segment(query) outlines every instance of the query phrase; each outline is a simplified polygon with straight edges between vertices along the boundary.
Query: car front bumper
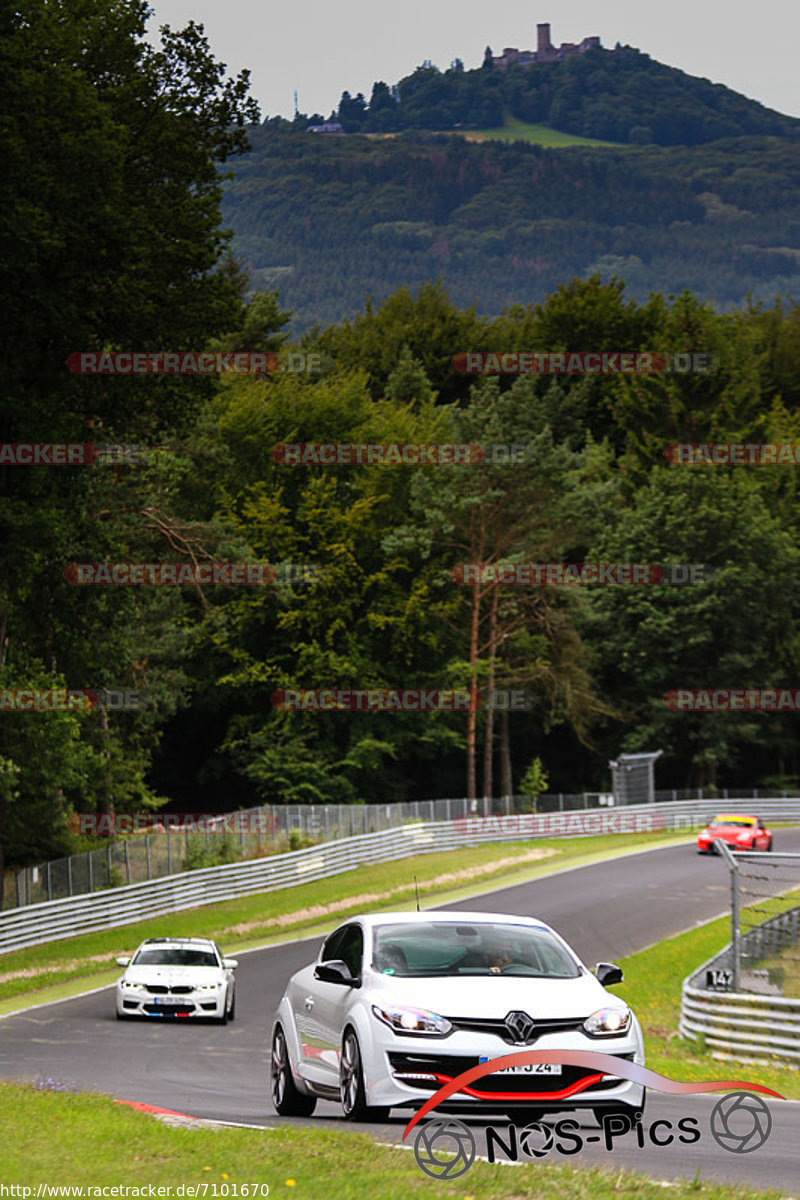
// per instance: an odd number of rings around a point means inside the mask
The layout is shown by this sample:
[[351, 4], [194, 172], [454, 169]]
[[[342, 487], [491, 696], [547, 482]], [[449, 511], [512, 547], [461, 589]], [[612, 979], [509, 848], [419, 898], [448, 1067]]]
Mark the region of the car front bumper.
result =
[[[421, 1107], [437, 1090], [485, 1057], [493, 1058], [526, 1050], [586, 1050], [610, 1054], [644, 1065], [644, 1056], [640, 1030], [633, 1028], [626, 1037], [594, 1040], [577, 1033], [543, 1036], [536, 1043], [525, 1046], [492, 1043], [497, 1040], [459, 1031], [443, 1039], [419, 1038], [378, 1034], [373, 1040], [369, 1058], [365, 1065], [367, 1101], [372, 1106]], [[548, 1112], [622, 1104], [640, 1106], [645, 1091], [642, 1085], [609, 1076], [595, 1069], [562, 1065], [560, 1075], [508, 1074], [485, 1075], [465, 1086], [436, 1108], [443, 1111], [510, 1110], [517, 1107], [538, 1108]]]
[[122, 1016], [141, 1017], [149, 1017], [155, 1019], [181, 1018], [221, 1019], [224, 1014], [227, 999], [225, 988], [220, 988], [218, 992], [196, 991], [181, 995], [152, 994], [148, 991], [136, 991], [118, 986], [116, 994], [117, 1013]]

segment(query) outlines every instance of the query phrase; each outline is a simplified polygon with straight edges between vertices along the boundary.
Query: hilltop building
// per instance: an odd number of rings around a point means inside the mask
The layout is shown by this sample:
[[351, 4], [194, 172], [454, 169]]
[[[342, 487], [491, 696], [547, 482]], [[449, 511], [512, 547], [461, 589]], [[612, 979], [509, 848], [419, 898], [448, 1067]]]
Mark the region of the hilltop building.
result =
[[574, 55], [582, 54], [591, 49], [601, 48], [601, 38], [596, 36], [586, 37], [579, 43], [563, 43], [557, 48], [551, 42], [549, 23], [539, 23], [537, 27], [537, 49], [533, 51], [507, 47], [500, 56], [493, 56], [487, 47], [486, 60], [491, 62], [492, 66], [505, 69], [513, 64], [526, 66], [536, 63], [549, 63], [561, 61]]

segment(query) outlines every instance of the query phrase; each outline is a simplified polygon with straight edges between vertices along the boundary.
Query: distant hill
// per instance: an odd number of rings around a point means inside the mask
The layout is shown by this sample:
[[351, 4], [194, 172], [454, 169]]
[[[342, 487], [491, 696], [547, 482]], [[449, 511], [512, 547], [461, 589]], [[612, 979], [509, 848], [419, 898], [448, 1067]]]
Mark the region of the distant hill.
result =
[[508, 116], [523, 122], [538, 123], [578, 136], [625, 144], [672, 146], [691, 146], [739, 136], [800, 137], [800, 120], [780, 114], [730, 89], [657, 62], [644, 53], [627, 46], [612, 50], [592, 49], [559, 62], [509, 66], [506, 70], [488, 64], [468, 72], [458, 61], [445, 72], [427, 63], [392, 87], [381, 81], [375, 82], [370, 98], [343, 93], [337, 115], [347, 133], [485, 129], [501, 127]]
[[225, 188], [224, 217], [235, 233], [235, 250], [247, 261], [255, 287], [278, 287], [281, 302], [295, 311], [294, 331], [336, 322], [362, 309], [367, 294], [380, 301], [401, 285], [442, 278], [456, 303], [493, 316], [508, 304], [538, 302], [564, 280], [593, 273], [624, 277], [632, 295], [644, 301], [651, 290], [678, 293], [688, 288], [726, 310], [744, 302], [748, 293], [769, 303], [779, 292], [800, 295], [800, 140], [744, 137], [692, 147], [546, 149], [521, 142], [473, 144], [454, 137], [404, 133], [389, 139], [316, 135], [285, 122], [252, 130], [252, 153], [235, 163], [236, 178]]

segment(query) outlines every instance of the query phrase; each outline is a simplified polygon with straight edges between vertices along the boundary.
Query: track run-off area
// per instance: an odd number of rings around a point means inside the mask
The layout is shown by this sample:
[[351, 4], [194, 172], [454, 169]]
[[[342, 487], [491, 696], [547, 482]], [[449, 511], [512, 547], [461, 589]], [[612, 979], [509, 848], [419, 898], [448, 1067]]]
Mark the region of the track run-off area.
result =
[[[273, 1015], [290, 975], [314, 959], [322, 939], [312, 937], [238, 955], [236, 1023], [223, 1027], [195, 1022], [116, 1022], [111, 987], [21, 1012], [0, 1020], [0, 1078], [20, 1080], [55, 1078], [66, 1083], [201, 1118], [279, 1129], [288, 1122], [275, 1113], [269, 1097], [269, 1035]], [[564, 870], [523, 884], [494, 888], [442, 908], [537, 916], [561, 933], [587, 964], [617, 960], [727, 911], [729, 900], [728, 870], [717, 856], [697, 856], [692, 839], [682, 845], [625, 854], [622, 858]], [[709, 1114], [722, 1093], [676, 1098], [649, 1090], [643, 1126], [663, 1118], [675, 1128], [680, 1117], [697, 1116], [702, 1138], [693, 1144], [638, 1145], [632, 1133], [607, 1151], [592, 1116], [568, 1113], [580, 1120], [585, 1149], [563, 1161], [636, 1169], [663, 1180], [681, 1176], [745, 1183], [758, 1188], [779, 1188], [785, 1195], [800, 1194], [800, 1102], [768, 1100], [774, 1124], [767, 1144], [752, 1154], [736, 1154], [719, 1147], [709, 1132]], [[301, 1126], [365, 1130], [382, 1142], [400, 1142], [411, 1111], [398, 1110], [381, 1126], [345, 1123], [338, 1105], [320, 1100], [314, 1116], [292, 1122]], [[758, 1065], [717, 1061], [709, 1056], [707, 1078], [759, 1080]], [[779, 850], [800, 853], [800, 829], [781, 829], [775, 837]], [[499, 1128], [505, 1123], [499, 1114], [486, 1119]], [[546, 1161], [557, 1162], [563, 1157], [553, 1148]], [[458, 1117], [479, 1130], [482, 1120]], [[685, 973], [700, 964], [686, 962]]]

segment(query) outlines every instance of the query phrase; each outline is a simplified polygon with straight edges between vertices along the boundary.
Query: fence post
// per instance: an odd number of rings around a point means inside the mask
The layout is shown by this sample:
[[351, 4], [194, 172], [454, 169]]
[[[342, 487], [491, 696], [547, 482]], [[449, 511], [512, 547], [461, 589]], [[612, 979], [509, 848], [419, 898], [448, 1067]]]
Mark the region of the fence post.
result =
[[[147, 875], [148, 880], [152, 879], [151, 870], [150, 841], [150, 835], [145, 833], [145, 849], [146, 853]], [[207, 837], [208, 839], [208, 830], [206, 830]]]
[[88, 889], [89, 893], [92, 893], [94, 889], [93, 866], [93, 852], [89, 851], [87, 854], [88, 880]]
[[70, 897], [73, 895], [72, 864], [72, 856], [69, 856], [67, 860], [68, 880], [69, 893]]
[[[47, 885], [48, 901], [52, 899], [51, 869], [51, 864], [49, 860], [47, 863]], [[110, 842], [109, 845], [110, 848]]]
[[171, 835], [168, 827], [166, 832], [167, 840], [167, 860], [168, 874], [172, 874], [172, 858]]
[[124, 840], [124, 853], [126, 869], [127, 882], [131, 883], [131, 876], [129, 852], [129, 843], [127, 839]]
[[741, 953], [739, 919], [740, 911], [739, 866], [727, 845], [719, 838], [719, 846], [730, 872], [731, 900], [731, 938], [732, 960], [732, 983], [734, 992], [740, 992], [740, 983]]
[[30, 906], [30, 884], [31, 868], [25, 868], [25, 885], [26, 901], [26, 905]]

